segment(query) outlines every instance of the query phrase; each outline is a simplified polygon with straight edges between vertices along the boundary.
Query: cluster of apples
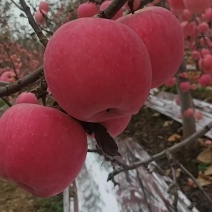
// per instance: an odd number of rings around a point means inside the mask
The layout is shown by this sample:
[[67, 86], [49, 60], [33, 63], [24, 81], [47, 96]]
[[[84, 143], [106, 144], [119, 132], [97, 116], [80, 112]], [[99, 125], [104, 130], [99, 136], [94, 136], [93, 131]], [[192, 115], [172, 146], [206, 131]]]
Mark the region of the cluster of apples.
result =
[[137, 113], [147, 98], [151, 88], [161, 85], [176, 72], [180, 65], [183, 57], [183, 34], [180, 24], [174, 15], [168, 10], [158, 7], [149, 7], [134, 14], [112, 20], [93, 18], [81, 18], [64, 24], [56, 31], [47, 44], [44, 55], [44, 71], [46, 80], [53, 97], [67, 114], [61, 112], [56, 109], [39, 105], [34, 97], [17, 99], [17, 104], [7, 110], [0, 119], [0, 176], [15, 182], [28, 191], [35, 195], [43, 197], [51, 196], [61, 192], [73, 181], [79, 172], [84, 162], [87, 150], [86, 133], [78, 121], [101, 123], [106, 128], [109, 134], [113, 137], [121, 133], [128, 123], [132, 115]]

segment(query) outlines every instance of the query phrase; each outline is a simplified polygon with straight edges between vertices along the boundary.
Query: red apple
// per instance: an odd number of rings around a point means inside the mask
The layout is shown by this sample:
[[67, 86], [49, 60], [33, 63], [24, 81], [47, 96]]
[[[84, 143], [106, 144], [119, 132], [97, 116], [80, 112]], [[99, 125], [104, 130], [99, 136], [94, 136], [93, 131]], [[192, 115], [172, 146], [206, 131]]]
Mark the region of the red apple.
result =
[[199, 78], [198, 82], [202, 87], [206, 87], [212, 85], [212, 78], [210, 74], [204, 74]]
[[209, 27], [207, 23], [205, 22], [200, 23], [197, 27], [196, 26], [197, 32], [201, 33], [205, 33], [209, 31]]
[[22, 93], [18, 96], [16, 100], [16, 104], [24, 103], [39, 104], [39, 102], [34, 93], [28, 92], [24, 92]]
[[190, 89], [190, 83], [188, 82], [181, 82], [180, 84], [180, 88], [182, 91], [183, 92], [188, 92]]
[[88, 2], [80, 4], [78, 8], [77, 9], [77, 17], [80, 18], [87, 17], [91, 17], [98, 13], [98, 9], [95, 3], [89, 3]]
[[[108, 5], [110, 5], [112, 1], [104, 1], [100, 6], [100, 11], [102, 11], [108, 7]], [[119, 18], [123, 15], [123, 12], [122, 7], [112, 18], [112, 20], [115, 20]]]
[[13, 181], [26, 190], [34, 195], [42, 197], [47, 197], [55, 195], [63, 191], [77, 176], [85, 160], [87, 149], [86, 134], [79, 123], [65, 114], [55, 109], [35, 104], [24, 103], [15, 105], [10, 108], [4, 113], [0, 119], [0, 176], [9, 180]]
[[37, 24], [42, 24], [45, 20], [42, 13], [38, 10], [38, 12], [37, 10], [34, 14], [34, 18]]
[[143, 43], [136, 33], [126, 26], [118, 22], [112, 20], [92, 18], [81, 18], [65, 24], [56, 31], [48, 43], [44, 55], [44, 70], [47, 83], [53, 96], [62, 108], [72, 116], [80, 120], [91, 122], [100, 122], [125, 116], [137, 113], [147, 98], [151, 84], [151, 65], [148, 51]]
[[39, 5], [39, 10], [43, 12], [45, 13], [43, 14], [47, 14], [47, 13], [49, 9], [49, 4], [47, 2], [41, 1]]
[[201, 62], [201, 67], [205, 73], [212, 74], [212, 55], [208, 54], [206, 55], [205, 55]]
[[7, 71], [3, 73], [0, 77], [0, 81], [11, 82], [12, 82], [16, 81], [15, 77], [15, 73], [12, 71]]
[[123, 132], [129, 123], [131, 118], [131, 115], [124, 117], [122, 117], [117, 119], [113, 119], [105, 121], [100, 123], [101, 124], [105, 127], [110, 135], [114, 138]]
[[184, 113], [183, 113], [186, 118], [192, 118], [190, 117], [194, 116], [194, 110], [191, 108], [189, 108], [185, 110]]
[[171, 86], [175, 85], [176, 81], [176, 79], [174, 76], [173, 78], [169, 78], [165, 83], [166, 86], [169, 87], [173, 87]]
[[201, 59], [200, 58], [201, 56], [199, 52], [195, 50], [194, 49], [191, 53], [191, 57], [195, 60]]
[[182, 61], [183, 56], [184, 42], [183, 33], [179, 22], [173, 14], [169, 11], [163, 8], [152, 6], [154, 7], [149, 7], [139, 10], [134, 14], [121, 17], [117, 21], [122, 23], [126, 25], [135, 31], [139, 36], [146, 46], [149, 52], [152, 66], [152, 88], [159, 86], [172, 76], [173, 76], [178, 69]]
[[211, 6], [210, 0], [183, 0], [185, 7], [193, 13], [196, 14], [202, 13], [205, 10]]

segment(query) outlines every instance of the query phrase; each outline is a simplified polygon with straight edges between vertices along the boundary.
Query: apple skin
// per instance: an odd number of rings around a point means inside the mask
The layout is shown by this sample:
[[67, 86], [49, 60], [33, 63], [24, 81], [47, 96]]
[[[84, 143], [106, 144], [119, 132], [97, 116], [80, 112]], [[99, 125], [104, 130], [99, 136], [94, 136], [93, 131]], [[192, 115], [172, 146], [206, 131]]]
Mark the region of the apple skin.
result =
[[4, 113], [0, 119], [0, 176], [9, 180], [16, 182], [18, 185], [34, 195], [41, 197], [47, 197], [55, 195], [63, 191], [77, 176], [84, 162], [87, 151], [87, 147], [86, 134], [80, 124], [65, 114], [55, 109], [34, 104], [23, 103], [15, 105], [10, 108]]
[[96, 4], [94, 3], [89, 3], [88, 2], [80, 4], [78, 8], [77, 9], [77, 17], [80, 18], [87, 17], [91, 17], [98, 13], [98, 9]]
[[168, 0], [170, 7], [171, 7], [176, 10], [181, 10], [185, 9], [185, 6], [183, 0]]
[[[126, 26], [113, 20], [89, 18], [81, 18], [65, 24], [57, 30], [48, 42], [44, 55], [44, 71], [46, 80], [54, 98], [65, 111], [75, 118], [83, 121], [92, 122], [100, 122], [112, 119], [118, 118], [137, 113], [148, 97], [151, 84], [151, 79], [152, 75], [150, 58], [147, 49], [136, 33]], [[91, 37], [94, 42], [91, 43]]]
[[[130, 115], [128, 116], [115, 119], [111, 119], [103, 122], [98, 123], [102, 125], [107, 129], [107, 131], [110, 135], [110, 136], [114, 138], [121, 134], [125, 129], [129, 123], [131, 119], [132, 116]], [[91, 137], [94, 138], [94, 134], [92, 134]]]
[[39, 10], [47, 14], [48, 10], [49, 10], [49, 4], [47, 2], [41, 1], [39, 5]]
[[25, 103], [39, 104], [39, 102], [34, 93], [28, 92], [24, 92], [22, 93], [18, 96], [16, 100], [16, 104]]
[[166, 9], [159, 7], [152, 6], [137, 11], [132, 15], [128, 15], [122, 17], [116, 20], [126, 25], [135, 31], [139, 36], [146, 46], [149, 53], [152, 66], [152, 88], [157, 87], [161, 85], [168, 79], [173, 76], [178, 69], [181, 63], [183, 58], [184, 46], [184, 42], [183, 33], [179, 22], [176, 18], [171, 12]]

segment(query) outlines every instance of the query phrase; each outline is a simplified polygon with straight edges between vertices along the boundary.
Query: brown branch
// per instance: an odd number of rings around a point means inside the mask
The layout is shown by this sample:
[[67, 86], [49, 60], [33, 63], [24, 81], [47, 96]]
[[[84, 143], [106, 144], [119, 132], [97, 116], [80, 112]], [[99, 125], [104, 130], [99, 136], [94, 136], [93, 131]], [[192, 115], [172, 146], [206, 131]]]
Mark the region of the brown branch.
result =
[[29, 6], [26, 4], [25, 0], [20, 0], [20, 3], [28, 19], [29, 24], [31, 25], [36, 34], [39, 39], [39, 40], [43, 45], [45, 48], [48, 42], [48, 40], [46, 36], [45, 36], [40, 28], [35, 21], [32, 14], [31, 13]]
[[11, 95], [19, 91], [26, 86], [30, 85], [31, 84], [39, 79], [44, 75], [43, 71], [43, 67], [41, 67], [34, 71], [30, 74], [12, 83], [1, 88], [0, 89], [0, 98]]
[[13, 105], [7, 100], [9, 99], [2, 97], [1, 99], [10, 107]]
[[110, 180], [115, 176], [118, 174], [127, 170], [131, 170], [135, 169], [140, 166], [147, 164], [155, 160], [161, 159], [162, 158], [166, 156], [166, 152], [168, 151], [172, 153], [175, 152], [179, 151], [181, 149], [185, 146], [191, 143], [196, 141], [196, 139], [202, 136], [209, 131], [212, 127], [212, 121], [211, 121], [201, 129], [190, 136], [178, 144], [175, 144], [175, 145], [171, 147], [166, 150], [159, 152], [161, 153], [156, 154], [149, 158], [149, 159], [137, 162], [133, 164], [127, 166], [127, 165], [123, 168], [118, 169], [109, 174], [108, 179], [109, 180]]

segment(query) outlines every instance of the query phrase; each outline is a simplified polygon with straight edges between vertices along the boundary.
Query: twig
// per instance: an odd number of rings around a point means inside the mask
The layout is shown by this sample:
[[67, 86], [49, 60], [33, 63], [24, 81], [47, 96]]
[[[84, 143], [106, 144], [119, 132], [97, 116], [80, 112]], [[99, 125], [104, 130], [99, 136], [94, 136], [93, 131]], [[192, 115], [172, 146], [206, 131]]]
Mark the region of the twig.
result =
[[118, 174], [124, 171], [128, 170], [132, 170], [136, 168], [145, 164], [147, 164], [155, 160], [161, 159], [161, 158], [165, 157], [166, 153], [167, 150], [172, 153], [175, 152], [179, 151], [181, 148], [195, 141], [196, 141], [196, 139], [202, 136], [209, 131], [212, 127], [212, 121], [211, 121], [201, 129], [190, 136], [184, 140], [180, 143], [173, 146], [169, 148], [168, 149], [160, 152], [160, 153], [154, 155], [148, 159], [134, 163], [123, 168], [118, 169], [113, 172], [109, 174], [108, 179], [109, 180], [111, 179]]
[[8, 99], [3, 97], [1, 99], [10, 107], [13, 105], [7, 100]]
[[178, 162], [178, 166], [182, 169], [182, 171], [186, 174], [192, 179], [194, 183], [202, 192], [206, 198], [207, 198], [211, 205], [212, 205], [212, 201], [210, 197], [209, 196], [198, 182], [194, 177], [182, 164]]
[[141, 178], [137, 169], [136, 170], [136, 171], [138, 182], [143, 192], [144, 198], [146, 202], [147, 207], [149, 212], [152, 212], [151, 207], [148, 201], [147, 196], [144, 185]]
[[21, 91], [22, 88], [31, 84], [42, 77], [44, 73], [43, 72], [43, 67], [41, 67], [34, 71], [30, 74], [16, 81], [5, 86], [1, 88], [0, 89], [0, 98], [8, 96], [20, 91]]
[[22, 7], [18, 5], [14, 0], [10, 0], [16, 7], [22, 11], [23, 11], [23, 8], [20, 8]]
[[176, 161], [174, 159], [173, 155], [168, 151], [166, 151], [166, 155], [169, 162], [170, 167], [171, 167], [172, 174], [172, 178], [173, 182], [169, 188], [169, 192], [172, 194], [173, 194], [174, 197], [173, 204], [175, 212], [178, 212], [177, 204], [178, 202], [178, 191], [177, 186], [178, 188], [176, 173], [175, 168], [174, 166], [176, 165]]
[[47, 38], [43, 33], [42, 31], [37, 24], [34, 19], [32, 15], [29, 7], [26, 3], [25, 0], [20, 0], [20, 3], [28, 19], [29, 24], [31, 25], [36, 34], [39, 39], [39, 40], [44, 46], [45, 48], [47, 44], [48, 43], [48, 39]]
[[109, 6], [104, 10], [99, 12], [95, 17], [103, 18], [107, 19], [111, 19], [123, 6], [127, 1], [128, 0], [113, 0]]

